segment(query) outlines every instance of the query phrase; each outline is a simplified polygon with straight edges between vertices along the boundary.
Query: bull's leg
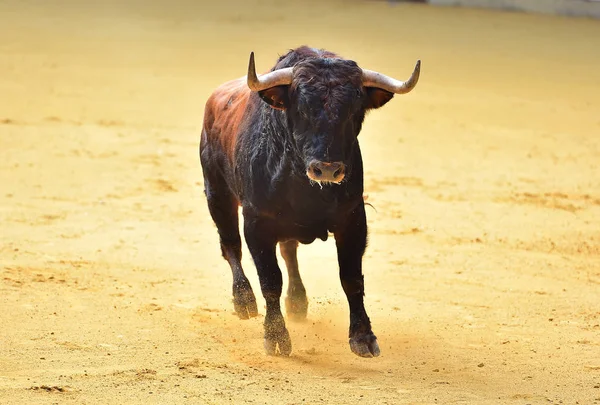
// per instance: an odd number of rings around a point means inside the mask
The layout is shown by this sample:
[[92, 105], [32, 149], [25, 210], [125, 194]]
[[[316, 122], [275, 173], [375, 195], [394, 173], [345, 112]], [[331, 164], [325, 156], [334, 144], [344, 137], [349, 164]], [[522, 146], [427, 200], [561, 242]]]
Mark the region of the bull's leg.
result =
[[277, 262], [276, 249], [277, 240], [272, 231], [272, 227], [263, 219], [244, 214], [244, 233], [247, 244], [257, 269], [262, 292], [266, 302], [266, 312], [264, 324], [264, 346], [267, 354], [272, 355], [280, 354], [288, 356], [292, 349], [291, 342], [280, 307], [280, 299], [282, 291], [282, 274]]
[[229, 264], [231, 268], [233, 277], [233, 298], [234, 310], [241, 319], [247, 319], [258, 315], [257, 304], [253, 291], [249, 282], [244, 273], [241, 263], [242, 254], [238, 220], [238, 204], [234, 197], [228, 189], [224, 181], [217, 184], [216, 188], [210, 181], [205, 180], [205, 191], [208, 203], [209, 211], [218, 229], [222, 254]]
[[286, 305], [286, 312], [289, 319], [298, 320], [303, 320], [307, 317], [308, 302], [305, 289], [299, 272], [297, 256], [298, 241], [294, 240], [285, 241], [280, 243], [280, 251], [287, 267], [289, 281], [285, 303]]
[[349, 303], [350, 315], [349, 341], [352, 352], [362, 357], [374, 357], [379, 356], [380, 352], [376, 337], [372, 331], [370, 321], [364, 306], [364, 284], [362, 270], [362, 257], [366, 248], [367, 228], [364, 204], [361, 202], [345, 221], [343, 227], [334, 232], [337, 248], [341, 282]]

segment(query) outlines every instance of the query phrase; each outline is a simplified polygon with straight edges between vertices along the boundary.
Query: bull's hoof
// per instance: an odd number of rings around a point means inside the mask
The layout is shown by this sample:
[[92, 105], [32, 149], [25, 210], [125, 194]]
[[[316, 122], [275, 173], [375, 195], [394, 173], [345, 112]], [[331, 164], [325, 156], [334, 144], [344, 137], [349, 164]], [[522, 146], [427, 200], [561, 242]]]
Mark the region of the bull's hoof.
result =
[[233, 299], [234, 309], [236, 313], [240, 319], [247, 319], [258, 316], [258, 312], [256, 300], [252, 289], [248, 285], [248, 288], [241, 290], [236, 291], [234, 286], [234, 297]]
[[303, 321], [307, 318], [308, 305], [308, 301], [305, 294], [304, 296], [287, 296], [285, 300], [286, 312], [289, 319], [293, 321]]
[[273, 332], [273, 331], [265, 333], [264, 343], [264, 347], [267, 355], [274, 356], [280, 355], [283, 356], [287, 356], [291, 355], [292, 347], [291, 341], [288, 330], [284, 327], [283, 329], [277, 332]]
[[358, 356], [367, 358], [378, 357], [380, 354], [380, 349], [377, 340], [376, 336], [371, 332], [358, 336], [354, 337], [349, 340], [351, 351]]

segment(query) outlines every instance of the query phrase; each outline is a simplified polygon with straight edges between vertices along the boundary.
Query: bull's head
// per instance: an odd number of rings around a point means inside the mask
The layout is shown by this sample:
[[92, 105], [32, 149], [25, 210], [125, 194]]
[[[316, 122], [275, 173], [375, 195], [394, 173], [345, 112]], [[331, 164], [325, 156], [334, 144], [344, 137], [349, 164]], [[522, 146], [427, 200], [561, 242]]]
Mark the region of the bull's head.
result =
[[353, 61], [336, 58], [309, 58], [301, 61], [292, 67], [279, 69], [257, 77], [253, 53], [251, 52], [247, 78], [249, 88], [258, 93], [262, 100], [272, 107], [286, 112], [287, 122], [293, 135], [295, 145], [305, 164], [306, 174], [310, 180], [320, 183], [341, 183], [344, 178], [367, 110], [381, 107], [389, 101], [394, 95], [407, 93], [415, 87], [419, 78], [420, 70], [420, 61], [418, 61], [410, 78], [406, 81], [400, 81], [374, 71], [362, 69]]

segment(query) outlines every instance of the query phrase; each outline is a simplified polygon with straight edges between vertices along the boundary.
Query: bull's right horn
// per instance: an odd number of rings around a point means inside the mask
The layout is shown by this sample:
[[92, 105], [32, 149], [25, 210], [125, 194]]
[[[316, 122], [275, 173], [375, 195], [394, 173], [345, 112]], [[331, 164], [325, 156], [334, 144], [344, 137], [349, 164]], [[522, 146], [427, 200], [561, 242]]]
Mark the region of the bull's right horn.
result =
[[293, 68], [285, 68], [273, 71], [257, 77], [254, 58], [254, 52], [251, 52], [250, 57], [247, 78], [247, 84], [250, 89], [257, 92], [273, 87], [283, 85], [289, 85], [292, 81], [292, 72]]
[[383, 89], [396, 94], [405, 94], [412, 90], [417, 84], [420, 74], [421, 61], [418, 60], [413, 72], [407, 81], [400, 81], [375, 71], [367, 70], [363, 70], [363, 85], [366, 87], [374, 87]]

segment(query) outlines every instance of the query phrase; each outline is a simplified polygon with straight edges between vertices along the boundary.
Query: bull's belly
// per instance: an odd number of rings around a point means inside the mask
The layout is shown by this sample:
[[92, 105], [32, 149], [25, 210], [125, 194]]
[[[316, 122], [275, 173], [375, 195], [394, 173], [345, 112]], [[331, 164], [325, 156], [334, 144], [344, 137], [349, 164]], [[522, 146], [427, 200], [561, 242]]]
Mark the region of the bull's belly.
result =
[[276, 227], [279, 241], [296, 240], [304, 244], [309, 244], [318, 239], [325, 241], [328, 238], [330, 230], [326, 221], [309, 224], [301, 224], [296, 222], [278, 221], [277, 226]]
[[276, 208], [268, 209], [269, 204], [265, 204], [260, 208], [255, 205], [244, 205], [244, 215], [257, 216], [268, 222], [268, 228], [275, 231], [278, 241], [295, 240], [307, 245], [318, 239], [326, 241], [331, 233], [335, 232], [338, 227], [344, 223], [352, 210], [362, 202], [362, 194], [353, 199], [346, 199], [341, 203], [335, 194], [326, 200], [327, 194], [309, 198], [299, 196], [295, 199], [288, 200], [285, 204], [277, 205], [273, 204]]

